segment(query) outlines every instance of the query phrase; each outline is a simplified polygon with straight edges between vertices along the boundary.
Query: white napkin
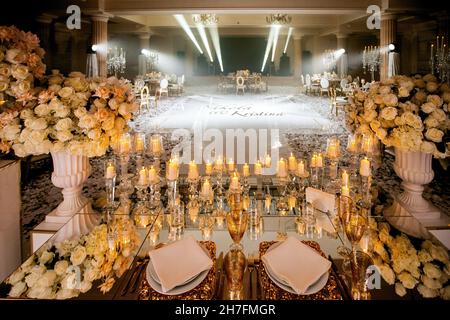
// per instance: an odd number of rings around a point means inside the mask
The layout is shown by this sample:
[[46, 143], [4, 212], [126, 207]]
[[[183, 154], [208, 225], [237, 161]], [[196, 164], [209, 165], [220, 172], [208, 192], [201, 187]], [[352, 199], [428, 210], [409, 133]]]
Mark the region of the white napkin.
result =
[[324, 273], [328, 272], [331, 265], [330, 261], [324, 258], [312, 248], [304, 244], [299, 240], [293, 237], [289, 237], [277, 247], [264, 254], [262, 260], [270, 269], [275, 276], [287, 284], [298, 294], [303, 294], [308, 290], [309, 286], [315, 283]]
[[177, 286], [182, 284], [202, 272], [211, 268], [213, 263], [209, 256], [205, 252], [194, 238], [191, 236], [169, 244], [159, 249], [150, 251], [149, 254], [151, 262], [160, 281], [163, 292], [167, 292]]
[[335, 195], [328, 193], [322, 191], [311, 187], [307, 187], [305, 193], [307, 202], [310, 203], [316, 208], [323, 212], [333, 212], [335, 207]]

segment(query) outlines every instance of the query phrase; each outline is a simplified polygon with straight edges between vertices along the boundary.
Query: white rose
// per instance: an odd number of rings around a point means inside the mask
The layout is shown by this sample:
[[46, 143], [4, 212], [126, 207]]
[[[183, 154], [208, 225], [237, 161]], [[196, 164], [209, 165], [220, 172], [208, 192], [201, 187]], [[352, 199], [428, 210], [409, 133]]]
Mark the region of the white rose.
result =
[[56, 294], [56, 299], [61, 300], [63, 300], [73, 298], [78, 296], [78, 290], [66, 289], [60, 289]]
[[86, 108], [82, 107], [77, 108], [74, 112], [75, 116], [78, 118], [80, 118], [87, 114], [87, 112]]
[[83, 262], [86, 257], [86, 250], [84, 246], [78, 245], [74, 250], [71, 255], [70, 260], [74, 266], [78, 266], [79, 265]]
[[433, 260], [433, 257], [432, 259], [431, 255], [428, 250], [422, 249], [418, 252], [418, 257], [421, 263], [426, 264], [424, 263], [429, 262]]
[[25, 65], [19, 64], [12, 66], [11, 71], [12, 76], [18, 80], [24, 80], [29, 76], [29, 72], [28, 68]]
[[99, 129], [93, 129], [88, 132], [88, 137], [92, 140], [98, 140], [100, 138], [101, 134], [101, 130]]
[[390, 121], [390, 120], [394, 120], [398, 113], [396, 108], [392, 107], [386, 107], [382, 109], [380, 114], [383, 119]]
[[439, 295], [439, 291], [435, 289], [431, 289], [422, 284], [419, 284], [417, 288], [418, 292], [425, 298], [434, 298], [438, 296]]
[[82, 117], [81, 117], [79, 122], [78, 124], [80, 128], [86, 129], [90, 129], [96, 126], [97, 122], [94, 116], [89, 114], [87, 114]]
[[16, 57], [20, 55], [22, 53], [21, 50], [17, 49], [10, 49], [6, 51], [6, 53], [5, 57], [6, 61], [11, 62], [9, 63], [16, 64], [20, 62], [16, 60]]
[[424, 275], [421, 279], [423, 283], [427, 288], [434, 289], [438, 289], [442, 288], [442, 285], [440, 281], [429, 277]]
[[0, 136], [3, 136], [3, 138], [9, 141], [13, 141], [19, 138], [20, 130], [20, 125], [7, 125], [3, 128], [3, 132], [0, 131]]
[[66, 130], [62, 131], [57, 131], [56, 134], [56, 138], [61, 142], [66, 142], [73, 139], [73, 135], [70, 131]]
[[19, 268], [8, 278], [7, 283], [13, 285], [24, 279], [25, 275], [25, 273], [22, 268]]
[[[434, 153], [436, 149], [436, 145], [434, 143], [427, 141], [423, 141], [421, 145], [420, 150], [421, 151], [425, 153], [429, 153], [433, 154]], [[425, 258], [425, 256], [422, 257]]]
[[39, 279], [36, 284], [37, 286], [44, 287], [52, 287], [54, 284], [56, 280], [57, 276], [56, 272], [53, 270], [47, 270]]
[[46, 129], [48, 125], [46, 120], [43, 118], [36, 118], [38, 119], [33, 119], [27, 127], [28, 127], [33, 130], [42, 130]]
[[446, 249], [440, 246], [432, 245], [430, 249], [430, 253], [434, 260], [436, 260], [440, 261], [444, 263], [448, 262], [449, 258], [449, 257], [448, 253]]
[[58, 84], [52, 84], [48, 87], [49, 91], [56, 93], [60, 92], [58, 91], [61, 90], [62, 87]]
[[69, 265], [69, 263], [65, 260], [61, 260], [57, 262], [56, 261], [54, 268], [55, 271], [58, 276], [61, 276], [65, 274], [67, 269], [68, 269]]
[[15, 143], [12, 147], [16, 156], [20, 157], [24, 157], [28, 155], [25, 148], [23, 144], [21, 144]]
[[44, 251], [39, 258], [39, 263], [41, 264], [45, 264], [49, 262], [51, 262], [54, 257], [54, 253], [52, 252]]
[[27, 290], [27, 286], [25, 282], [21, 281], [13, 285], [8, 295], [13, 298], [18, 298]]
[[49, 114], [51, 110], [48, 104], [39, 104], [39, 105], [35, 107], [34, 111], [36, 115], [40, 117], [44, 117], [48, 115]]
[[14, 83], [12, 83], [11, 88], [12, 92], [17, 96], [20, 96], [25, 94], [29, 92], [31, 88], [31, 85], [29, 81], [18, 81]]
[[98, 279], [100, 275], [98, 270], [95, 269], [90, 267], [91, 268], [87, 268], [84, 273], [84, 280], [91, 282]]
[[438, 129], [434, 128], [429, 128], [425, 133], [425, 137], [429, 140], [437, 143], [441, 142], [444, 135], [444, 132]]
[[395, 290], [396, 294], [400, 296], [401, 297], [403, 297], [407, 292], [404, 286], [399, 282], [395, 283]]
[[47, 140], [41, 141], [43, 142], [35, 146], [35, 154], [39, 155], [40, 154], [46, 154], [50, 152], [53, 146], [52, 142], [50, 140], [46, 139]]
[[92, 287], [92, 282], [84, 280], [83, 280], [80, 285], [80, 291], [81, 293], [85, 293], [89, 291]]
[[72, 120], [69, 118], [65, 118], [58, 120], [58, 121], [55, 126], [55, 129], [59, 131], [63, 131], [68, 130], [72, 128]]
[[58, 95], [62, 98], [68, 98], [74, 94], [75, 93], [73, 88], [71, 87], [63, 87], [62, 89], [58, 91]]
[[431, 128], [438, 127], [439, 125], [439, 121], [435, 118], [431, 116], [428, 116], [424, 121], [424, 123], [427, 128]]
[[383, 278], [388, 284], [393, 285], [395, 282], [395, 275], [393, 271], [387, 264], [384, 264], [378, 267]]
[[435, 109], [431, 114], [432, 118], [433, 117], [440, 122], [444, 122], [447, 118], [445, 111], [444, 111], [441, 109]]
[[28, 139], [29, 140], [24, 142], [29, 142], [33, 144], [33, 145], [37, 145], [43, 142], [47, 135], [46, 131], [44, 130], [33, 130], [32, 132], [31, 130]]
[[25, 109], [20, 112], [20, 118], [26, 120], [24, 119], [29, 119], [34, 118], [34, 114], [33, 110], [29, 109]]
[[408, 289], [413, 289], [416, 285], [418, 282], [410, 273], [406, 272], [403, 272], [398, 275], [398, 278], [401, 282], [404, 287]]
[[431, 263], [428, 262], [424, 264], [423, 268], [424, 274], [428, 277], [435, 279], [439, 279], [442, 275], [442, 273], [440, 269], [435, 265]]
[[43, 287], [37, 286], [30, 289], [27, 294], [27, 297], [35, 299], [54, 299], [55, 297], [55, 291], [54, 293], [51, 287]]
[[433, 112], [436, 108], [436, 106], [431, 102], [426, 102], [428, 103], [424, 103], [421, 107], [422, 111], [428, 114], [429, 113]]
[[55, 113], [55, 117], [64, 118], [68, 116], [70, 112], [70, 108], [64, 105], [60, 104], [54, 109]]

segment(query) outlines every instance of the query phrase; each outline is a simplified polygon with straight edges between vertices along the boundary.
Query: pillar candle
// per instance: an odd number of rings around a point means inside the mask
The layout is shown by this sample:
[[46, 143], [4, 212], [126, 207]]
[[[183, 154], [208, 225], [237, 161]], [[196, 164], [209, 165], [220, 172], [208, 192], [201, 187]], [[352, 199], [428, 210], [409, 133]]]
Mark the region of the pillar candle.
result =
[[208, 175], [212, 175], [213, 171], [213, 166], [211, 162], [210, 164], [209, 160], [205, 165], [205, 174]]
[[124, 136], [122, 136], [119, 141], [119, 152], [122, 154], [129, 154], [131, 145], [130, 141], [130, 137], [126, 135]]
[[322, 154], [319, 153], [317, 156], [316, 161], [316, 166], [320, 168], [324, 167], [323, 166], [323, 159]]
[[254, 174], [257, 175], [261, 175], [262, 173], [262, 165], [260, 161], [261, 160], [257, 160], [257, 161], [254, 166]]
[[361, 160], [360, 165], [360, 175], [366, 177], [370, 176], [371, 174], [371, 168], [370, 161], [369, 161], [366, 156], [365, 158]]
[[139, 171], [139, 175], [138, 184], [141, 185], [147, 185], [148, 183], [148, 173], [146, 168], [144, 167], [142, 167]]
[[162, 150], [162, 146], [160, 137], [158, 136], [152, 136], [151, 139], [151, 144], [152, 152], [155, 154], [161, 154]]
[[234, 171], [235, 171], [235, 165], [234, 160], [230, 158], [228, 162], [228, 170], [230, 173]]
[[155, 184], [159, 182], [158, 179], [159, 181], [156, 170], [152, 165], [148, 170], [149, 181], [151, 184]]
[[220, 157], [216, 159], [215, 164], [215, 169], [219, 171], [222, 171], [223, 169], [223, 161], [221, 157]]
[[209, 181], [209, 179], [205, 179], [205, 180], [202, 186], [201, 192], [201, 196], [206, 199], [210, 199], [212, 196], [212, 189], [211, 185]]
[[349, 176], [347, 172], [346, 171], [345, 169], [342, 174], [342, 185], [344, 186], [348, 186], [349, 182]]
[[294, 208], [296, 205], [296, 198], [293, 196], [289, 196], [288, 199], [288, 205], [290, 209]]
[[235, 171], [233, 175], [233, 176], [230, 182], [230, 190], [238, 191], [240, 188], [239, 178]]
[[106, 179], [113, 179], [116, 175], [116, 168], [114, 164], [115, 163], [109, 162], [107, 165], [105, 176]]
[[198, 167], [197, 169], [197, 165], [194, 160], [189, 163], [188, 178], [190, 180], [196, 180], [199, 176]]
[[338, 154], [337, 150], [337, 146], [333, 144], [329, 145], [327, 152], [328, 157], [333, 159], [337, 158]]
[[293, 154], [291, 153], [288, 159], [288, 165], [289, 171], [293, 171], [292, 172], [296, 171], [297, 167], [297, 160]]
[[303, 176], [305, 172], [305, 168], [303, 160], [298, 164], [297, 172], [299, 176]]
[[144, 136], [140, 134], [136, 134], [135, 137], [135, 152], [140, 153], [144, 151], [145, 142], [145, 138]]
[[284, 159], [282, 158], [278, 161], [277, 176], [283, 178], [287, 176], [286, 163]]
[[345, 196], [349, 197], [350, 193], [350, 190], [348, 186], [342, 186], [341, 193], [344, 197]]
[[248, 164], [246, 162], [243, 166], [242, 171], [244, 177], [249, 177], [250, 175], [250, 168]]
[[267, 154], [265, 157], [264, 162], [264, 164], [266, 168], [270, 168], [271, 166], [271, 159], [270, 155]]
[[314, 154], [311, 159], [310, 167], [313, 168], [315, 168], [317, 165], [317, 155]]
[[166, 169], [166, 178], [169, 180], [173, 181], [178, 179], [178, 160], [174, 159], [170, 159], [168, 163], [168, 165]]
[[270, 195], [266, 195], [265, 200], [265, 207], [266, 209], [270, 209], [271, 205], [271, 197]]
[[357, 151], [357, 144], [356, 137], [352, 136], [354, 137], [349, 138], [348, 147], [347, 145], [347, 150], [351, 153], [356, 153]]

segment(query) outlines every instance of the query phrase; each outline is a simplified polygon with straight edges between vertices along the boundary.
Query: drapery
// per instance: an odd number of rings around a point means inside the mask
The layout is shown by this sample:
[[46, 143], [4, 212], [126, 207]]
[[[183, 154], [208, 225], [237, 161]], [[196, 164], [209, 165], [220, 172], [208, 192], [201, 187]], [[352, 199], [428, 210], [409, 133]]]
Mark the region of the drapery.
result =
[[348, 72], [348, 57], [346, 53], [343, 53], [339, 59], [338, 64], [338, 75], [342, 78], [346, 77], [346, 76]]
[[98, 64], [97, 57], [95, 53], [92, 53], [87, 55], [86, 70], [86, 76], [89, 77], [94, 77], [99, 75], [98, 70]]
[[395, 52], [390, 52], [388, 58], [388, 77], [391, 77], [399, 74], [400, 70], [400, 54]]

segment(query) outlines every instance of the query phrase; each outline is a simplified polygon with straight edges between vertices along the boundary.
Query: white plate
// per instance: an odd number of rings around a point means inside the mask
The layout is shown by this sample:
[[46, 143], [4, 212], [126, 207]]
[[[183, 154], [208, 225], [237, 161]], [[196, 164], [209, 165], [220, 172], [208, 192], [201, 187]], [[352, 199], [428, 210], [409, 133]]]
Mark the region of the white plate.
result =
[[[326, 272], [313, 284], [309, 286], [305, 293], [301, 294], [302, 295], [308, 295], [313, 294], [318, 292], [327, 284], [329, 276], [329, 272]], [[271, 270], [267, 265], [263, 263], [263, 264], [268, 275], [271, 280], [278, 286], [284, 290], [291, 293], [299, 295], [298, 294], [298, 293], [284, 281], [276, 277]], [[277, 242], [272, 245], [267, 251], [267, 252], [276, 248], [279, 244], [280, 246], [281, 242]]]
[[[161, 284], [161, 282], [156, 272], [152, 263], [151, 264], [151, 260], [149, 260], [148, 269], [148, 273], [156, 283]], [[195, 275], [181, 284], [179, 286], [184, 285], [192, 281], [200, 275], [201, 274], [196, 274], [198, 275]]]

